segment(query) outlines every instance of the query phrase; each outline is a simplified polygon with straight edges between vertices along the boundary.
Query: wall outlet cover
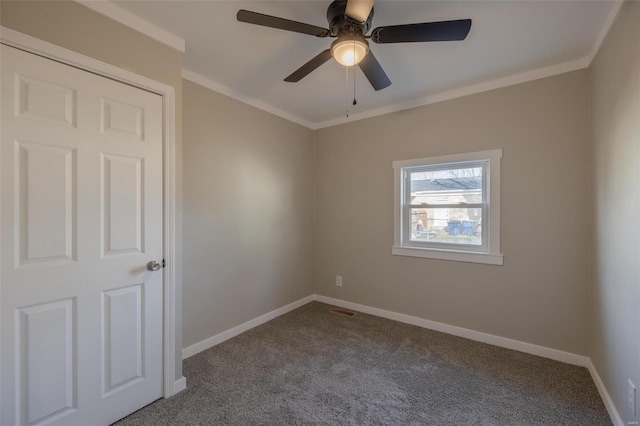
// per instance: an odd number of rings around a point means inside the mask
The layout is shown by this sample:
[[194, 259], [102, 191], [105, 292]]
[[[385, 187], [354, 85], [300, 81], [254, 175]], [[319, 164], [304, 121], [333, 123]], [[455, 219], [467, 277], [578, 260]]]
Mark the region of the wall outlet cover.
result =
[[336, 286], [341, 287], [343, 286], [343, 283], [342, 276], [336, 276]]

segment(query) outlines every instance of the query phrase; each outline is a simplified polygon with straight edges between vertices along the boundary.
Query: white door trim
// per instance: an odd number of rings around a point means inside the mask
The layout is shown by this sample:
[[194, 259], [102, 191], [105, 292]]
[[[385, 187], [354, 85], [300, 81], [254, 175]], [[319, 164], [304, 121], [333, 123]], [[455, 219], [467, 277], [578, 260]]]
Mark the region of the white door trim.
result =
[[176, 215], [175, 211], [176, 193], [175, 122], [175, 91], [173, 87], [81, 54], [55, 45], [0, 25], [0, 43], [10, 46], [118, 81], [158, 94], [163, 97], [163, 174], [164, 196], [163, 205], [164, 223], [163, 232], [164, 258], [166, 262], [163, 278], [163, 368], [164, 398], [170, 397], [186, 388], [186, 378], [175, 379], [176, 367], [176, 297], [175, 292], [177, 279], [176, 274]]

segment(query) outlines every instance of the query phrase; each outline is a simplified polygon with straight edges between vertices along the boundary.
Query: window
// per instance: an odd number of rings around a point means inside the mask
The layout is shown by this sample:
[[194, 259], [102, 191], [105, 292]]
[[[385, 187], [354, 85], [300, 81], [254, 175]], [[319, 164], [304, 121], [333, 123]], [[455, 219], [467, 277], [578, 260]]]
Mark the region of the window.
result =
[[502, 149], [472, 153], [393, 162], [395, 179], [394, 238], [393, 255], [399, 255], [502, 265], [503, 257], [500, 248], [500, 165]]

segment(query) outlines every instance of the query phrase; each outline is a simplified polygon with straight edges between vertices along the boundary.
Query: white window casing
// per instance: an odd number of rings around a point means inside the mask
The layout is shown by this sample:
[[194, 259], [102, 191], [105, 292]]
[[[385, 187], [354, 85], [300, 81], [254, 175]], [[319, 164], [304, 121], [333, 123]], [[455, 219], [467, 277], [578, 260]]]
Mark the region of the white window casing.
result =
[[[502, 149], [398, 161], [393, 161], [394, 177], [394, 242], [391, 254], [396, 255], [499, 265], [503, 265], [503, 257], [500, 244], [500, 172]], [[410, 180], [411, 173], [431, 172], [439, 170], [451, 170], [470, 167], [482, 169], [482, 202], [450, 204], [442, 203], [432, 204], [410, 204]], [[411, 209], [429, 208], [434, 210], [450, 208], [481, 209], [481, 244], [469, 244], [417, 241], [411, 238], [412, 232]]]

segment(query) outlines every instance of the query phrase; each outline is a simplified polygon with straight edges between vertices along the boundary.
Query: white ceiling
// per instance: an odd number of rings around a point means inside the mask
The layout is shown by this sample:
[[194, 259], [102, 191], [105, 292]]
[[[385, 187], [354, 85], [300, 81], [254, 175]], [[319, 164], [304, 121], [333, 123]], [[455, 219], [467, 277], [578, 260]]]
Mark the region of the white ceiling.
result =
[[353, 87], [347, 93], [345, 68], [331, 60], [297, 83], [285, 83], [284, 78], [329, 45], [332, 40], [237, 22], [235, 16], [240, 8], [326, 27], [326, 9], [331, 1], [113, 1], [121, 8], [187, 41], [184, 68], [209, 80], [213, 84], [252, 102], [281, 110], [315, 126], [343, 119], [348, 102], [352, 115], [364, 115], [368, 112], [413, 103], [419, 104], [421, 99], [476, 84], [546, 67], [583, 60], [586, 67], [589, 55], [610, 22], [616, 3], [612, 1], [399, 1], [376, 1], [373, 28], [379, 26], [469, 18], [474, 21], [466, 41], [453, 42], [370, 45], [392, 82], [391, 87], [375, 92], [360, 71], [356, 69], [356, 90], [358, 106], [352, 107]]

